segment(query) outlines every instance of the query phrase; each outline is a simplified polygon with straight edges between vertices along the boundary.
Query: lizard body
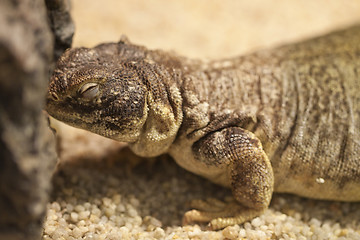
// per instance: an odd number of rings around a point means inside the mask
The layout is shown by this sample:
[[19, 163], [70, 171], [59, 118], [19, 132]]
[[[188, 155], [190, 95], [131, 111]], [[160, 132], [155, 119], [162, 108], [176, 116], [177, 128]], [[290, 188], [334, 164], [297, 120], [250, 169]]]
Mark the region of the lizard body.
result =
[[268, 207], [273, 192], [289, 192], [310, 198], [360, 202], [360, 25], [348, 29], [306, 41], [224, 60], [204, 62], [185, 58], [175, 54], [134, 45], [124, 38], [118, 43], [102, 44], [94, 48], [77, 48], [69, 50], [60, 58], [50, 83], [46, 107], [49, 114], [66, 123], [120, 141], [126, 141], [136, 154], [143, 156], [155, 156], [168, 152], [180, 166], [224, 186], [231, 187], [236, 203], [230, 202], [212, 212], [206, 211], [209, 203], [203, 202], [197, 206], [200, 210], [189, 211], [185, 216], [186, 221], [210, 221], [213, 229], [246, 221], [260, 214]]

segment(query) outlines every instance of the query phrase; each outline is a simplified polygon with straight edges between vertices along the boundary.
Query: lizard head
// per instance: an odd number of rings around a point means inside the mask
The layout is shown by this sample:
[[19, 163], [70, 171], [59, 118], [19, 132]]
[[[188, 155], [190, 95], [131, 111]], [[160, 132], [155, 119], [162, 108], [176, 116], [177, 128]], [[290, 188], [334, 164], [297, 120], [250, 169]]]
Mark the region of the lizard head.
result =
[[126, 59], [122, 61], [114, 58], [113, 54], [116, 49], [116, 44], [104, 44], [92, 49], [86, 48], [78, 48], [67, 50], [59, 60], [50, 81], [47, 96], [46, 109], [49, 114], [55, 118], [72, 126], [90, 131], [106, 137], [112, 138], [121, 141], [131, 142], [136, 141], [145, 122], [147, 117], [147, 104], [146, 99], [147, 91], [141, 75], [134, 65], [134, 61]]
[[148, 50], [144, 47], [132, 44], [123, 36], [119, 43], [111, 43], [101, 44], [93, 48], [76, 48], [68, 50], [61, 56], [57, 63], [48, 88], [46, 107], [47, 112], [55, 118], [72, 126], [93, 132], [100, 135], [120, 141], [128, 142], [134, 152], [142, 156], [155, 156], [166, 152], [174, 140], [181, 125], [183, 115], [182, 108], [182, 97], [177, 83], [181, 77], [180, 68], [184, 70], [181, 58], [174, 55], [157, 50]]

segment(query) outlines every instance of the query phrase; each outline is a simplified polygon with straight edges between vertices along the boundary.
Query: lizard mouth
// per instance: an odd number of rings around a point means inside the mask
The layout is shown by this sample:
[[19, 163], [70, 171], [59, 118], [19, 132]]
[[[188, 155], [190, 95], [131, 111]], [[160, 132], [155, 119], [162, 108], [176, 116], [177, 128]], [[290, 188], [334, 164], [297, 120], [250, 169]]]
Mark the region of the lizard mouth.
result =
[[56, 119], [61, 121], [67, 124], [75, 127], [84, 126], [79, 128], [84, 128], [94, 123], [94, 120], [83, 111], [81, 113], [76, 110], [70, 99], [60, 99], [57, 94], [53, 92], [49, 92], [46, 101], [45, 109], [48, 113], [48, 114]]
[[[47, 97], [45, 109], [50, 116], [69, 125], [73, 127], [90, 131], [96, 134], [101, 135], [108, 138], [117, 139], [119, 138], [119, 133], [125, 134], [127, 125], [118, 122], [110, 121], [106, 118], [95, 117], [100, 115], [88, 110], [87, 108], [85, 112], [86, 107], [78, 104], [74, 104], [71, 100], [63, 101], [55, 100], [50, 92]], [[92, 110], [97, 111], [96, 108]], [[106, 131], [103, 130], [106, 129]]]

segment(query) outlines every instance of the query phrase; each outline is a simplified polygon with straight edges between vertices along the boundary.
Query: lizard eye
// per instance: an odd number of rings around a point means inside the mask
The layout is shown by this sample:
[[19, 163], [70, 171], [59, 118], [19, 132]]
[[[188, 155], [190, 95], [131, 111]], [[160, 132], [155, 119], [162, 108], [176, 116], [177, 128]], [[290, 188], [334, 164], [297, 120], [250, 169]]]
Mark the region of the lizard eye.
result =
[[87, 99], [91, 99], [97, 96], [99, 92], [99, 85], [96, 83], [87, 83], [83, 85], [78, 91], [82, 96], [83, 97]]

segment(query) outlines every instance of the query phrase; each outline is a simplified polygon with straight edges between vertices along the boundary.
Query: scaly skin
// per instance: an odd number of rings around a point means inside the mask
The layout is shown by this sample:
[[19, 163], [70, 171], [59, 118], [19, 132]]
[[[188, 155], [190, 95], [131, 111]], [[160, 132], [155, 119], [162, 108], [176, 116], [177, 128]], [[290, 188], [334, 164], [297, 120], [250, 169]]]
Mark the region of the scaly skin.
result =
[[68, 50], [59, 61], [50, 83], [46, 109], [50, 115], [73, 126], [85, 129], [116, 140], [128, 142], [134, 153], [143, 156], [155, 156], [168, 152], [179, 165], [214, 182], [231, 188], [235, 200], [224, 203], [214, 200], [193, 202], [197, 209], [185, 213], [184, 222], [201, 221], [210, 222], [210, 227], [216, 229], [246, 221], [260, 214], [268, 207], [273, 192], [286, 192], [312, 198], [345, 201], [360, 201], [360, 25], [351, 28], [308, 41], [259, 52], [236, 58], [207, 62], [192, 60], [159, 50], [154, 51], [131, 44], [125, 37], [118, 43], [103, 44], [91, 49], [81, 48]]

